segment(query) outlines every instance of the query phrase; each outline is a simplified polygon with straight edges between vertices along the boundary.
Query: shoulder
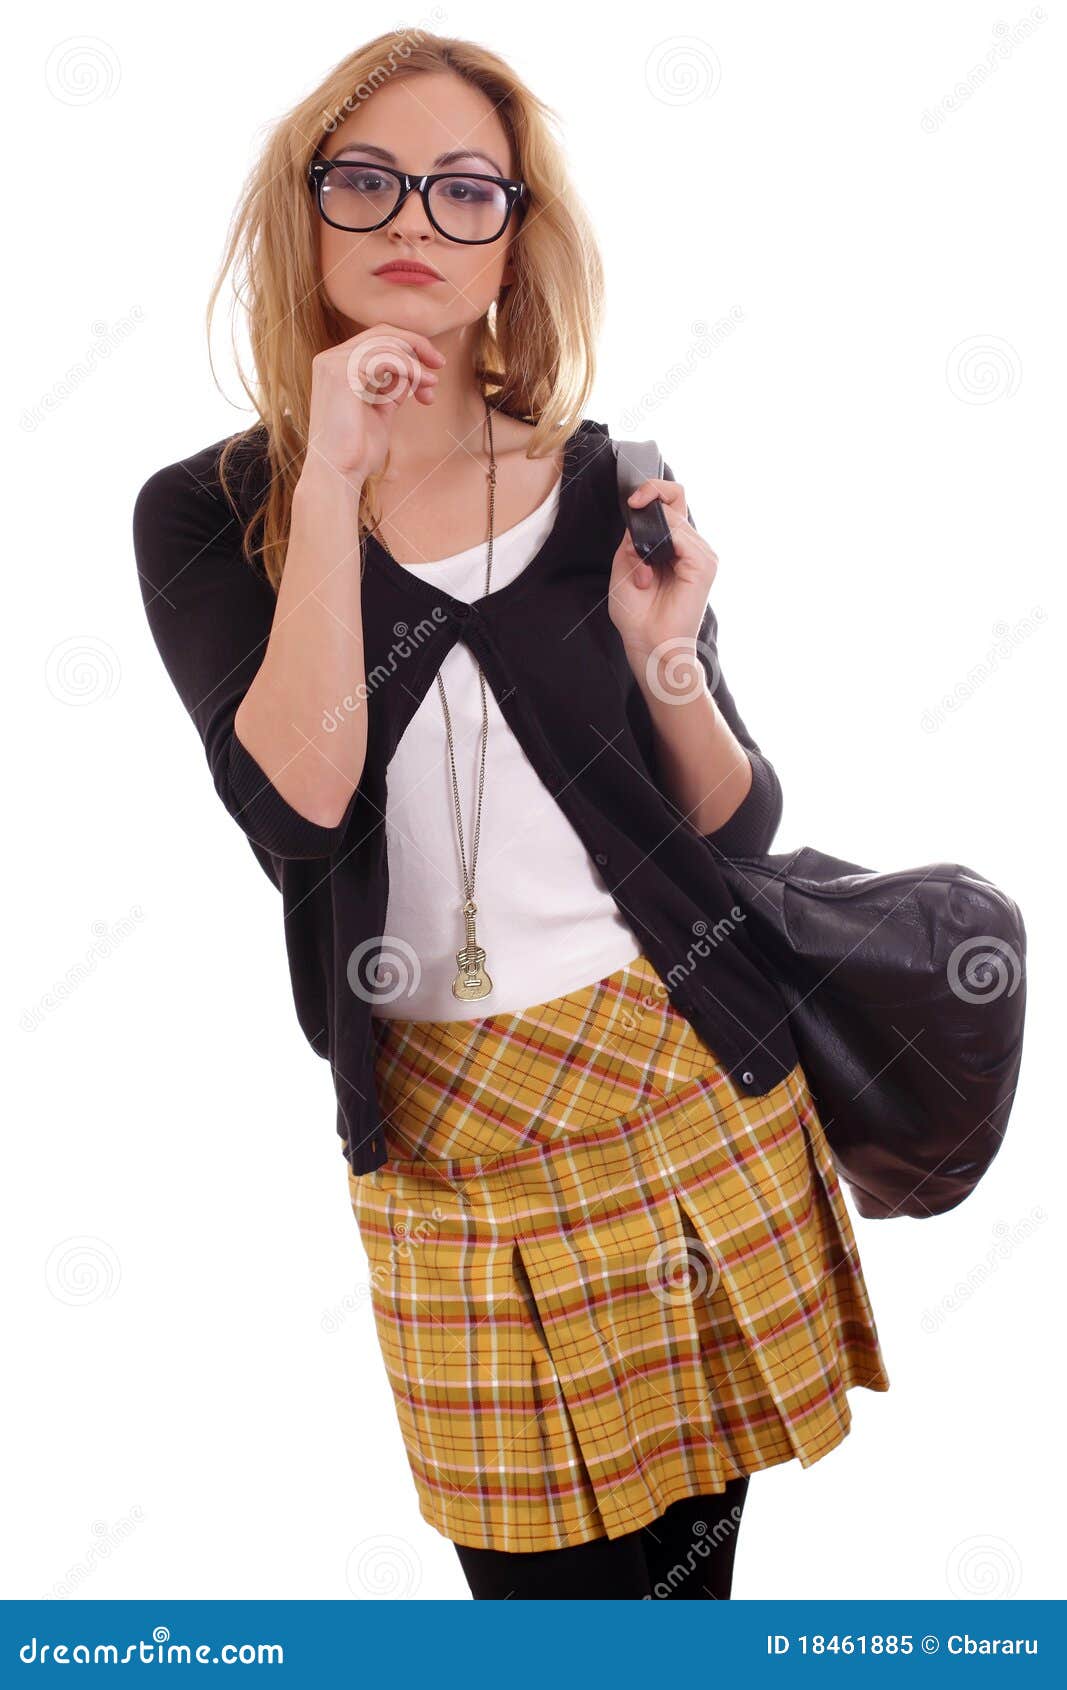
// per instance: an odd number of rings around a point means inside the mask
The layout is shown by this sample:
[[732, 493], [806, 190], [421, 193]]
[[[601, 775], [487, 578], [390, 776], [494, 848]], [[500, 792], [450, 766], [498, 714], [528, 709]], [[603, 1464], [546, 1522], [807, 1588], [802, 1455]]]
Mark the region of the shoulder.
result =
[[[222, 539], [237, 552], [245, 529], [265, 490], [267, 465], [267, 430], [261, 425], [214, 442], [154, 470], [140, 486], [133, 504], [132, 527], [139, 572], [150, 580], [157, 564], [170, 572], [176, 547], [191, 561], [212, 543]], [[223, 474], [222, 452], [233, 441]]]
[[[498, 452], [527, 453], [536, 431], [536, 423], [528, 418], [520, 418], [498, 410], [493, 419], [494, 436]], [[606, 445], [609, 439], [607, 425], [584, 417], [569, 428], [560, 429], [560, 444], [589, 447], [595, 444]]]
[[598, 520], [613, 519], [617, 509], [617, 465], [613, 447], [614, 443], [607, 424], [584, 417], [567, 443], [573, 477], [581, 479], [596, 510]]
[[[261, 492], [266, 461], [267, 431], [262, 424], [225, 437], [158, 468], [147, 477], [137, 493], [134, 506], [135, 526], [148, 520], [159, 522], [214, 505], [218, 509], [224, 508], [236, 517], [255, 508], [248, 503]], [[225, 488], [220, 469], [224, 449], [232, 445], [225, 469]], [[237, 498], [238, 512], [234, 510], [226, 489]]]

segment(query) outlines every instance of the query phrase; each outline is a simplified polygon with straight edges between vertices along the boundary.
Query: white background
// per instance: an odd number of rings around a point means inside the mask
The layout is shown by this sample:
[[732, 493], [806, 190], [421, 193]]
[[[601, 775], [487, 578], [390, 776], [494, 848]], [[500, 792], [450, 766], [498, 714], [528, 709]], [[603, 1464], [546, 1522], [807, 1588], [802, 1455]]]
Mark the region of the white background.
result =
[[[420, 1517], [365, 1296], [366, 1262], [351, 1213], [328, 1068], [304, 1043], [291, 1006], [278, 896], [214, 794], [201, 749], [151, 643], [136, 578], [129, 523], [135, 493], [151, 471], [244, 426], [251, 417], [228, 356], [225, 308], [215, 338], [221, 394], [207, 365], [204, 308], [233, 205], [265, 128], [361, 41], [401, 22], [473, 37], [501, 52], [560, 116], [577, 187], [594, 219], [607, 269], [609, 310], [590, 415], [619, 435], [656, 436], [721, 562], [714, 591], [724, 669], [743, 715], [781, 774], [786, 807], [775, 850], [811, 843], [876, 869], [962, 861], [1003, 886], [1022, 905], [1029, 936], [1027, 1040], [1021, 1082], [1003, 1150], [963, 1206], [934, 1221], [855, 1222], [893, 1386], [887, 1395], [852, 1391], [853, 1433], [813, 1469], [782, 1465], [754, 1477], [738, 1543], [736, 1598], [1054, 1596], [1062, 1543], [1062, 1157], [1060, 839], [1064, 408], [1062, 7], [811, 4], [535, 7], [452, 4], [440, 13], [186, 3], [179, 9], [55, 6], [22, 22], [21, 67], [7, 89], [9, 491], [6, 500], [9, 832], [22, 859], [8, 883], [7, 1129], [3, 1207], [6, 1324], [5, 1596], [467, 1598], [455, 1551]], [[972, 74], [1028, 15], [1034, 26], [984, 82]]]

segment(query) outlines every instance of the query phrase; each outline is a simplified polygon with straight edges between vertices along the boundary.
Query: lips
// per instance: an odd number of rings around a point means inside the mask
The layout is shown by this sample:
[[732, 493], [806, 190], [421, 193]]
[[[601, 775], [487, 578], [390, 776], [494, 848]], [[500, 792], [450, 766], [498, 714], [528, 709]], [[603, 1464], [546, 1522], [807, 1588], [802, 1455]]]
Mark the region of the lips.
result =
[[434, 280], [444, 279], [438, 273], [426, 265], [413, 261], [394, 261], [379, 267], [373, 273], [377, 275], [389, 274], [400, 275], [407, 274], [421, 276]]

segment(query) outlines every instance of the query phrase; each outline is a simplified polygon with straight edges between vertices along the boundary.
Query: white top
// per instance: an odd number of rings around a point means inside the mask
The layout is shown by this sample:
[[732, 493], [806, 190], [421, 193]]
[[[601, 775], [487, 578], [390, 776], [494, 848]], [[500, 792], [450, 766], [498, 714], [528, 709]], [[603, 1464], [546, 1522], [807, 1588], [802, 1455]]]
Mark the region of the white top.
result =
[[[386, 830], [389, 888], [377, 992], [371, 1001], [374, 1016], [421, 1020], [468, 1020], [523, 1011], [597, 981], [638, 956], [642, 946], [607, 890], [577, 832], [542, 782], [502, 715], [486, 678], [488, 728], [480, 834], [474, 881], [477, 937], [493, 987], [487, 997], [463, 1002], [450, 989], [466, 934], [462, 907], [465, 895], [444, 713], [436, 678], [409, 723], [387, 768]], [[459, 639], [439, 667], [451, 719], [466, 863], [471, 868], [482, 732], [479, 668], [469, 647]], [[495, 536], [490, 592], [515, 579], [540, 550], [555, 524], [561, 480], [543, 503], [518, 524]], [[469, 549], [428, 564], [402, 564], [466, 603], [484, 596], [487, 542], [483, 540]]]

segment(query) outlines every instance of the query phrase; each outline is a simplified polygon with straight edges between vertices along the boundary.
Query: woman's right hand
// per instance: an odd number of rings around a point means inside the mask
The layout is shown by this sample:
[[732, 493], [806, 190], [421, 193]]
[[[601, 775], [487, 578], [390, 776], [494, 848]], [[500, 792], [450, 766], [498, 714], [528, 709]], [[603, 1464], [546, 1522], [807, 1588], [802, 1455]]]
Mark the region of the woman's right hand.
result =
[[400, 405], [412, 394], [420, 403], [431, 404], [437, 381], [436, 371], [445, 361], [445, 356], [426, 336], [382, 322], [313, 357], [308, 451], [305, 463], [331, 467], [349, 480], [361, 482], [384, 469], [393, 421]]

